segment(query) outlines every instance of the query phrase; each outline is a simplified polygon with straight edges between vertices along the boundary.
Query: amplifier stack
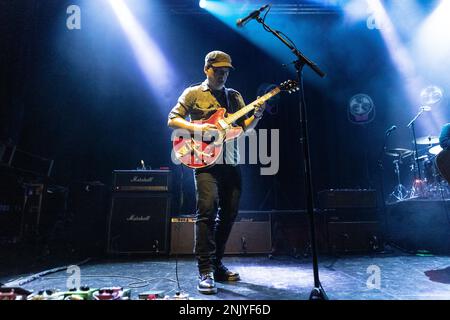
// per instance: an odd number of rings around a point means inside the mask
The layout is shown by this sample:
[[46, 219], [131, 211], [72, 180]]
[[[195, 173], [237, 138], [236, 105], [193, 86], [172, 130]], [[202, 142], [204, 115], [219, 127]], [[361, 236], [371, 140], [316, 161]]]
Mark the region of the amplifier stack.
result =
[[113, 174], [113, 191], [108, 222], [108, 238], [107, 253], [112, 254], [132, 254], [136, 253], [155, 254], [167, 254], [169, 250], [169, 227], [171, 200], [171, 170], [115, 170]]
[[377, 202], [377, 190], [340, 189], [335, 190], [326, 190], [319, 192], [318, 196], [320, 207], [326, 219], [328, 238], [328, 251], [333, 254], [344, 253], [361, 253], [377, 251], [381, 249], [382, 243], [382, 233]]

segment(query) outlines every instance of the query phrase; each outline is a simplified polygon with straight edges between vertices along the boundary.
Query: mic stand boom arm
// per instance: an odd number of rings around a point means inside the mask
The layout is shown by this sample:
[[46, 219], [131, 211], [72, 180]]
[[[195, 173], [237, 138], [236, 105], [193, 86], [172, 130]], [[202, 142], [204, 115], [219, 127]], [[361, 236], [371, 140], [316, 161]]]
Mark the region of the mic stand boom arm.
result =
[[313, 263], [314, 287], [310, 295], [310, 300], [326, 300], [328, 298], [320, 282], [319, 275], [316, 239], [315, 232], [313, 190], [311, 170], [311, 161], [310, 157], [308, 133], [307, 120], [307, 115], [303, 84], [303, 67], [307, 65], [317, 74], [322, 78], [327, 75], [314, 63], [305, 56], [288, 41], [283, 37], [281, 36], [279, 31], [274, 30], [267, 25], [262, 18], [258, 16], [254, 19], [262, 24], [265, 30], [270, 32], [286, 45], [297, 58], [297, 59], [294, 63], [296, 68], [298, 81], [301, 91], [299, 98], [300, 124], [301, 130], [301, 135], [300, 139], [302, 146], [304, 161], [305, 184], [306, 194], [307, 210], [310, 222], [310, 232]]
[[270, 32], [286, 45], [291, 51], [298, 59], [295, 64], [301, 63], [299, 64], [307, 65], [317, 74], [323, 79], [326, 75], [317, 65], [309, 59], [301, 52], [297, 49], [288, 41], [283, 37], [281, 36], [279, 31], [275, 30], [274, 30], [266, 24], [262, 18], [258, 16], [254, 19], [262, 24], [266, 30]]

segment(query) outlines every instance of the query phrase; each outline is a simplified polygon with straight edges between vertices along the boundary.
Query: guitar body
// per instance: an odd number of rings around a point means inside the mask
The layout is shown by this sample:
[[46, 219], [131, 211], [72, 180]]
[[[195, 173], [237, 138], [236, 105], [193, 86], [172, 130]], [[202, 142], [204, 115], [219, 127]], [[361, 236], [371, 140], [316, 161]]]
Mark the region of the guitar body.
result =
[[298, 85], [296, 81], [289, 80], [284, 82], [277, 87], [251, 103], [232, 114], [226, 114], [226, 108], [219, 108], [208, 120], [193, 121], [193, 123], [203, 124], [206, 123], [214, 125], [220, 133], [215, 136], [202, 132], [189, 133], [185, 130], [177, 129], [172, 136], [173, 146], [173, 152], [176, 158], [183, 164], [190, 168], [199, 169], [213, 166], [222, 155], [223, 151], [223, 144], [228, 141], [239, 138], [243, 133], [243, 128], [232, 125], [237, 121], [274, 96], [283, 91], [291, 93], [298, 91]]
[[193, 121], [193, 123], [203, 124], [206, 123], [215, 125], [219, 131], [219, 136], [210, 136], [200, 132], [192, 134], [189, 136], [178, 136], [173, 139], [173, 149], [178, 160], [189, 168], [199, 169], [213, 166], [222, 155], [224, 143], [231, 140], [236, 139], [244, 133], [242, 127], [235, 127], [227, 125], [224, 122], [226, 112], [226, 108], [219, 108], [208, 120]]
[[450, 183], [450, 150], [442, 150], [436, 157], [436, 166], [437, 166], [440, 173], [445, 180], [449, 183]]

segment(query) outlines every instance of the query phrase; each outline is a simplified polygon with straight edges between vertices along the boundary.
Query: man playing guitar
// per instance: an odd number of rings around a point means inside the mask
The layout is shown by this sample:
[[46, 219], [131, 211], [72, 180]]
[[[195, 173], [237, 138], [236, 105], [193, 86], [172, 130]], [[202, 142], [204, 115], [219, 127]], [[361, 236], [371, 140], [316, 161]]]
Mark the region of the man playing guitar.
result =
[[[213, 294], [217, 292], [215, 281], [236, 281], [240, 279], [239, 274], [228, 270], [222, 262], [226, 243], [238, 211], [242, 186], [237, 147], [235, 143], [225, 145], [225, 164], [217, 164], [203, 168], [196, 168], [194, 172], [196, 192], [195, 242], [194, 249], [199, 273], [198, 288], [199, 292], [206, 294]], [[193, 134], [196, 133], [217, 135], [218, 127], [210, 123], [189, 122], [185, 119], [189, 116], [192, 121], [201, 120], [206, 120], [220, 108], [225, 108], [228, 113], [234, 113], [246, 106], [241, 95], [237, 90], [224, 87], [231, 69], [233, 69], [231, 57], [222, 51], [212, 51], [205, 56], [204, 71], [207, 79], [199, 85], [187, 88], [179, 98], [177, 103], [168, 116], [168, 126], [175, 129], [183, 129]], [[244, 130], [254, 129], [264, 112], [264, 105], [256, 105], [253, 115], [249, 117], [243, 117], [236, 121], [235, 125], [240, 126]]]

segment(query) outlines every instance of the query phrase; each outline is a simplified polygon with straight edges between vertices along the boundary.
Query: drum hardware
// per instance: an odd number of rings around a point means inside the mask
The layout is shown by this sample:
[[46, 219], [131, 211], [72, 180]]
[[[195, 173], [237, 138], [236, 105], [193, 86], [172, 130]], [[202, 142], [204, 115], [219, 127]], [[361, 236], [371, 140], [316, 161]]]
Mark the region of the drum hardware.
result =
[[386, 151], [386, 155], [391, 156], [397, 158], [393, 162], [394, 167], [394, 171], [397, 177], [398, 184], [395, 186], [394, 190], [390, 195], [390, 197], [396, 199], [396, 201], [402, 201], [408, 198], [409, 194], [407, 189], [401, 182], [401, 175], [400, 164], [404, 163], [401, 161], [413, 155], [413, 151], [407, 149], [397, 148]]
[[[428, 155], [423, 155], [415, 158], [415, 164], [412, 165], [411, 170], [415, 175], [415, 178], [413, 182], [412, 187], [410, 194], [410, 198], [429, 198], [428, 181], [429, 175], [426, 174], [426, 166], [430, 161]], [[418, 166], [421, 162], [424, 166]]]
[[422, 180], [420, 166], [420, 162], [418, 158], [418, 146], [419, 142], [423, 144], [423, 142], [425, 142], [424, 144], [431, 144], [432, 141], [433, 143], [433, 138], [437, 138], [432, 136], [425, 137], [425, 139], [421, 138], [417, 139], [415, 129], [415, 123], [420, 116], [426, 112], [432, 111], [431, 110], [431, 106], [427, 105], [419, 107], [419, 111], [415, 117], [408, 123], [407, 128], [410, 128], [412, 133], [413, 138], [414, 156], [414, 157], [416, 161], [417, 168], [416, 175], [416, 179]]
[[[416, 137], [415, 126], [416, 122], [423, 113], [432, 111], [432, 106], [439, 102], [441, 98], [438, 98], [431, 95], [431, 92], [435, 92], [434, 87], [430, 87], [430, 93], [426, 89], [422, 93], [422, 98], [426, 97], [426, 100], [422, 99], [423, 105], [419, 108], [419, 112], [416, 115], [409, 123], [406, 127], [411, 129], [413, 140], [413, 151], [405, 149], [396, 149], [390, 150], [385, 154], [396, 157], [394, 163], [395, 173], [397, 177], [398, 183], [391, 195], [393, 197], [398, 200], [405, 200], [408, 196], [408, 190], [402, 185], [400, 175], [400, 168], [399, 164], [402, 164], [402, 160], [407, 158], [413, 155], [411, 169], [414, 174], [414, 178], [409, 198], [424, 197], [428, 198], [433, 197], [440, 197], [445, 198], [450, 196], [450, 189], [447, 183], [443, 180], [435, 162], [435, 158], [443, 151], [439, 144], [439, 137], [432, 135], [421, 137]], [[419, 150], [419, 146], [424, 146], [423, 150]], [[425, 152], [427, 154], [419, 156]], [[421, 167], [422, 163], [423, 169]]]
[[400, 166], [399, 166], [401, 159], [397, 159], [393, 161], [394, 167], [394, 171], [397, 176], [397, 179], [398, 183], [396, 187], [395, 185], [394, 191], [389, 196], [394, 198], [398, 201], [402, 201], [408, 198], [408, 192], [407, 188], [402, 185], [401, 181]]
[[[424, 155], [418, 158], [422, 165], [421, 174], [423, 178], [414, 180], [410, 196], [412, 198], [420, 197], [430, 199], [443, 199], [450, 198], [450, 189], [448, 184], [442, 177], [437, 167], [436, 162], [436, 156], [432, 154], [430, 155]], [[414, 165], [414, 170], [416, 169]]]
[[401, 148], [394, 148], [396, 149], [391, 149], [387, 151], [386, 150], [386, 155], [401, 158], [399, 159], [404, 159], [412, 155], [414, 151], [410, 150]]
[[[436, 156], [443, 150], [438, 144], [437, 146], [423, 148], [419, 151], [421, 155], [416, 157], [414, 151], [402, 148], [396, 148], [385, 151], [385, 155], [390, 156], [395, 158], [393, 162], [395, 177], [396, 175], [397, 184], [392, 192], [389, 196], [392, 201], [401, 201], [413, 198], [442, 199], [446, 199], [450, 198], [450, 189], [449, 185], [442, 177], [436, 165]], [[401, 165], [407, 166], [414, 175], [411, 187], [403, 185], [401, 177]], [[430, 140], [432, 145], [436, 140], [430, 135], [429, 137], [419, 138], [417, 142], [424, 143], [430, 137], [432, 138], [427, 141], [427, 145]], [[421, 179], [417, 178], [419, 174], [417, 171], [417, 163], [420, 163], [420, 175]]]

